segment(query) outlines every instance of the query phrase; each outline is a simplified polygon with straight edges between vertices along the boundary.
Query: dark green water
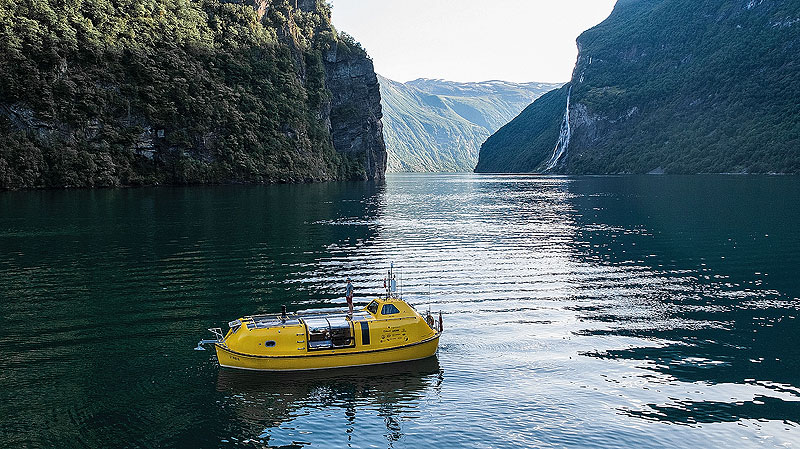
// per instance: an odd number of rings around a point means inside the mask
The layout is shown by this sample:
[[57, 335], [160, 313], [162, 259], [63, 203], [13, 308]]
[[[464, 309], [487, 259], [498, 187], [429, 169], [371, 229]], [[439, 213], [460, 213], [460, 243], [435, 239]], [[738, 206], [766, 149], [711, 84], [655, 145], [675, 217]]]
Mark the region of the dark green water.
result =
[[[800, 179], [793, 177], [625, 177], [579, 178], [396, 175], [380, 186], [359, 183], [289, 186], [243, 186], [0, 193], [0, 445], [8, 447], [372, 447], [471, 447], [518, 448], [544, 446], [597, 447], [798, 446], [800, 435]], [[445, 331], [437, 358], [411, 364], [300, 374], [267, 375], [219, 370], [211, 352], [191, 351], [206, 329], [246, 314], [277, 311], [282, 303], [295, 310], [343, 304], [344, 277], [353, 276], [361, 302], [380, 291], [382, 274], [392, 260], [401, 268], [403, 296], [420, 310], [444, 310]]]

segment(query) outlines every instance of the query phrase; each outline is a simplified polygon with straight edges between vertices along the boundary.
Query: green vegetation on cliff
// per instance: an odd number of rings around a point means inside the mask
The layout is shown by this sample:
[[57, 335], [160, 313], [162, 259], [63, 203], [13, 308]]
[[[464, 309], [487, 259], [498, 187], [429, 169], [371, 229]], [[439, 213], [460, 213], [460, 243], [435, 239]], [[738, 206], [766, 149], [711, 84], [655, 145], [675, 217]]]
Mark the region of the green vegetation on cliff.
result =
[[[608, 20], [580, 35], [578, 42], [580, 53], [571, 83], [569, 143], [551, 173], [696, 173], [719, 172], [754, 173], [800, 173], [800, 74], [800, 2], [785, 0], [620, 0]], [[548, 170], [560, 133], [551, 125], [564, 119], [566, 98], [559, 109], [542, 98], [486, 142], [482, 149], [477, 171], [525, 172]]]
[[508, 172], [507, 167], [536, 167], [543, 161], [550, 157], [553, 151], [554, 143], [558, 140], [560, 128], [563, 118], [569, 85], [559, 89], [549, 92], [538, 99], [535, 103], [530, 105], [514, 119], [488, 138], [481, 148], [479, 161], [476, 168], [476, 172]]
[[324, 1], [298, 8], [295, 0], [232, 0], [23, 0], [0, 2], [0, 188], [63, 186], [102, 186], [171, 183], [302, 181], [365, 177], [359, 157], [335, 152], [329, 130], [330, 92], [326, 89], [325, 54], [333, 49], [366, 57], [359, 45], [340, 39], [330, 23], [330, 10]]

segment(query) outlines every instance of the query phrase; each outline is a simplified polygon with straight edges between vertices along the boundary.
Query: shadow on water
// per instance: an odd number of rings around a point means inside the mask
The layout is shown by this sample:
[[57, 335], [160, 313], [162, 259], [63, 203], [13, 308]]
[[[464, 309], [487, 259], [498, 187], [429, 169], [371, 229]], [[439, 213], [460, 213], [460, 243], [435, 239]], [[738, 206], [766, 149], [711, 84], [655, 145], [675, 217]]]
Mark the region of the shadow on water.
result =
[[580, 332], [586, 335], [611, 335], [640, 338], [653, 344], [583, 354], [591, 357], [639, 362], [639, 367], [658, 373], [663, 383], [682, 382], [704, 385], [745, 385], [763, 387], [767, 395], [729, 401], [676, 399], [664, 404], [650, 404], [642, 410], [623, 410], [635, 417], [682, 424], [735, 421], [748, 419], [800, 422], [800, 334], [800, 291], [796, 276], [800, 260], [800, 239], [798, 235], [800, 189], [795, 179], [783, 178], [709, 176], [705, 177], [623, 178], [583, 179], [571, 184], [578, 223], [576, 251], [586, 258], [626, 273], [622, 288], [606, 292], [612, 300], [579, 310], [583, 317], [603, 325]]
[[[340, 296], [341, 279], [353, 272], [350, 265], [317, 263], [331, 257], [330, 248], [368, 247], [381, 230], [375, 219], [383, 208], [385, 186], [371, 183], [329, 183], [305, 185], [233, 186], [56, 191], [5, 192], [0, 195], [0, 315], [3, 355], [0, 359], [0, 431], [6, 444], [17, 447], [119, 447], [123, 441], [132, 446], [199, 446], [181, 430], [207, 421], [209, 395], [206, 384], [216, 369], [208, 364], [198, 366], [198, 354], [191, 350], [205, 329], [243, 315], [278, 310], [281, 304], [303, 303], [303, 307], [319, 307]], [[348, 221], [359, 225], [321, 226], [319, 221]], [[207, 439], [204, 446], [216, 446], [220, 441]]]
[[[403, 434], [400, 412], [411, 407], [431, 390], [438, 390], [445, 377], [435, 356], [423, 360], [386, 365], [318, 371], [287, 373], [262, 373], [220, 369], [217, 380], [217, 389], [223, 396], [222, 407], [227, 408], [236, 418], [237, 424], [233, 443], [259, 442], [272, 447], [300, 447], [312, 444], [327, 444], [336, 445], [335, 441], [350, 441], [354, 428], [361, 415], [378, 415], [386, 425], [380, 430], [388, 444], [400, 440]], [[319, 426], [320, 422], [328, 422], [328, 426]], [[304, 421], [315, 423], [306, 427]]]

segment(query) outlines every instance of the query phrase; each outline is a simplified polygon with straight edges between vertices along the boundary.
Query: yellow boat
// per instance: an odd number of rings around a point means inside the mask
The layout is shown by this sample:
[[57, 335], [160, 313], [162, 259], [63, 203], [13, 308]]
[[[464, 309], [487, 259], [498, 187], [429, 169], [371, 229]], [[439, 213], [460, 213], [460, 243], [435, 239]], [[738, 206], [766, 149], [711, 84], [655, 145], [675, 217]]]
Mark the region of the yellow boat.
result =
[[224, 336], [220, 328], [210, 329], [217, 337], [212, 340], [202, 340], [196, 349], [202, 349], [202, 344], [214, 344], [220, 366], [247, 370], [276, 371], [310, 370], [343, 367], [373, 365], [422, 359], [435, 355], [442, 330], [441, 313], [436, 321], [429, 311], [425, 319], [411, 306], [400, 298], [388, 296], [373, 300], [365, 308], [350, 315], [340, 310], [324, 310], [302, 313], [287, 314], [285, 305], [280, 315], [246, 316], [229, 323], [229, 329]]

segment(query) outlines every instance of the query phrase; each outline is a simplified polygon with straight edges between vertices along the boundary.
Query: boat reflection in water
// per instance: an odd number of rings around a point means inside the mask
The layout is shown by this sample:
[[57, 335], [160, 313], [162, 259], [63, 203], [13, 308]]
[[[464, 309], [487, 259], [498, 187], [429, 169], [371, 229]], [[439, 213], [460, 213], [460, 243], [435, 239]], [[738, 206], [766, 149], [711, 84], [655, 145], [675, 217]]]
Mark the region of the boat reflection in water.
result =
[[217, 388], [224, 398], [221, 405], [236, 416], [238, 435], [232, 435], [229, 439], [245, 444], [252, 443], [269, 447], [302, 447], [306, 445], [340, 447], [349, 444], [390, 444], [403, 436], [403, 416], [419, 415], [420, 404], [437, 398], [444, 378], [437, 356], [421, 360], [383, 365], [285, 373], [230, 370], [219, 370]]

